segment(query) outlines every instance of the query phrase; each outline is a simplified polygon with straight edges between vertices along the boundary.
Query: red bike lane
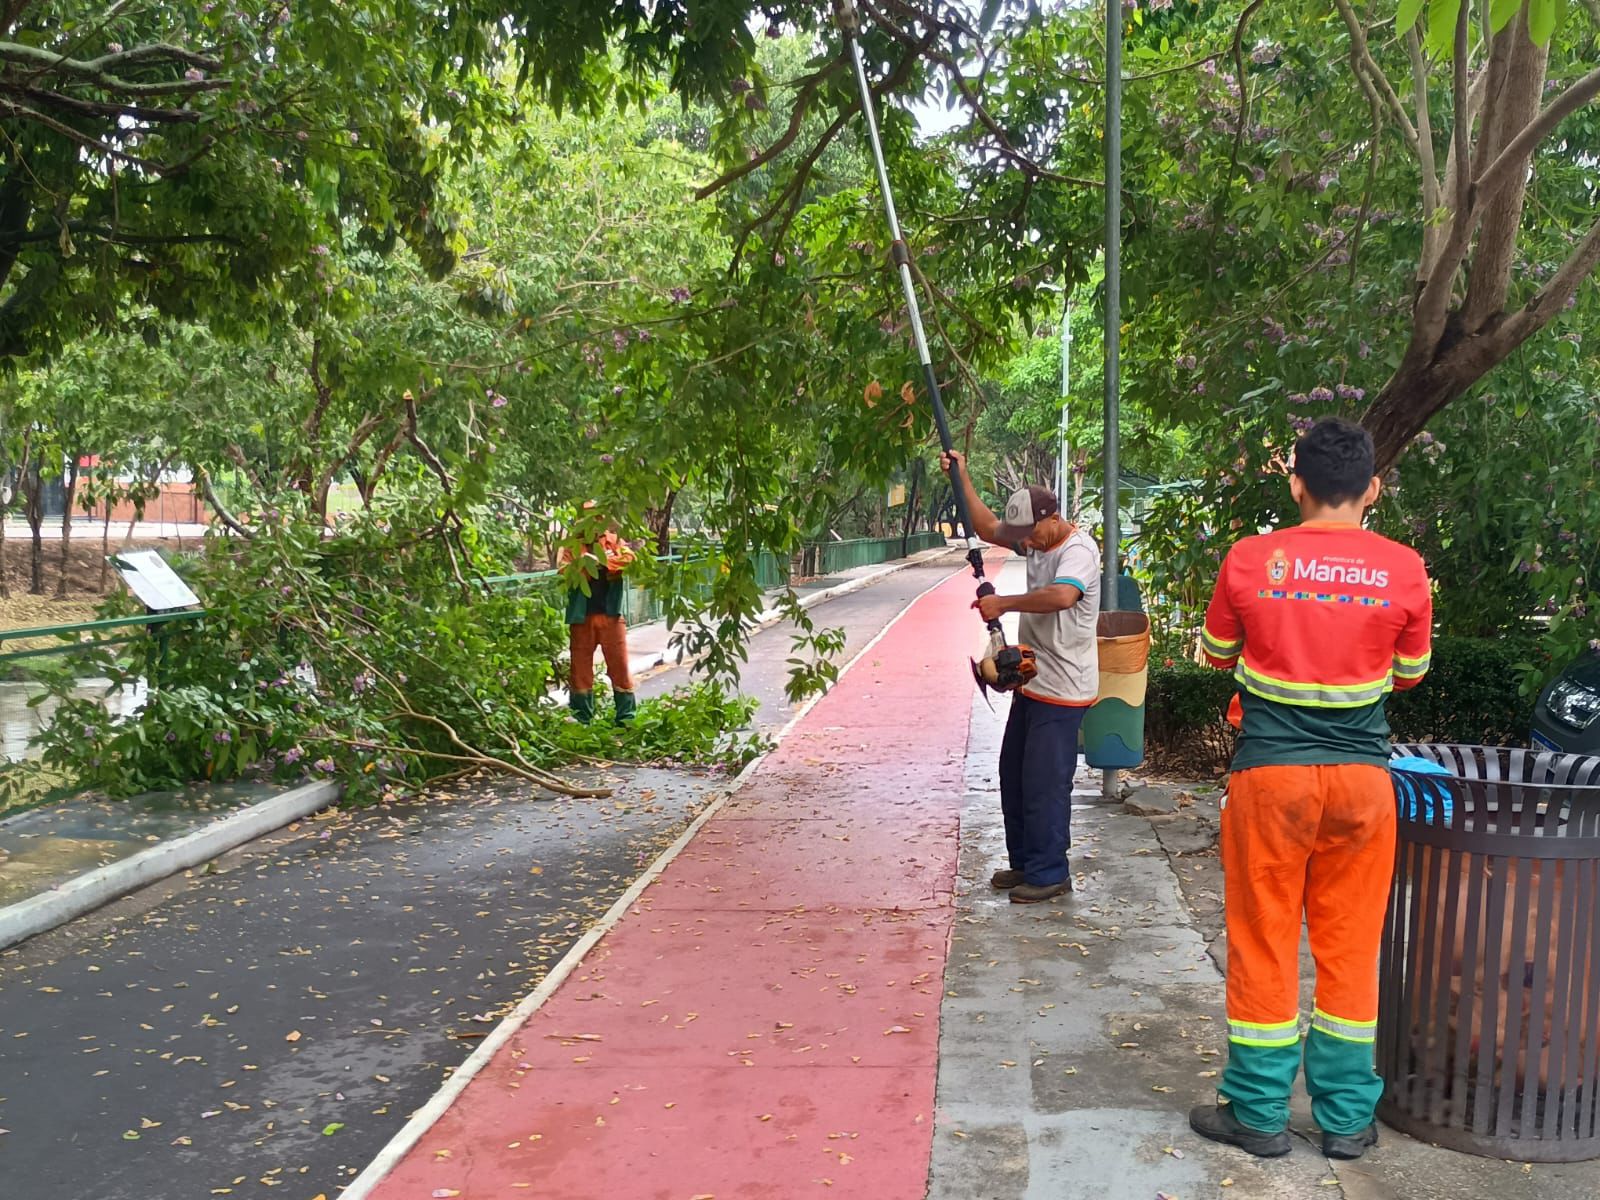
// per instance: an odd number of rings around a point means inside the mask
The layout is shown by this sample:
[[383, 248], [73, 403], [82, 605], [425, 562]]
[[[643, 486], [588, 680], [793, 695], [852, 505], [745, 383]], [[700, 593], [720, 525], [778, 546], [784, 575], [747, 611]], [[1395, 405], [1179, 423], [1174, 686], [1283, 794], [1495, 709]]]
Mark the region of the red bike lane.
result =
[[940, 1003], [950, 930], [971, 694], [967, 660], [981, 630], [970, 614], [972, 579], [962, 572], [921, 597], [866, 651], [700, 830], [545, 1003], [530, 1016], [369, 1195], [378, 1199], [540, 1197], [565, 1200], [744, 1200], [832, 1195], [917, 1200], [925, 1195], [933, 1124]]

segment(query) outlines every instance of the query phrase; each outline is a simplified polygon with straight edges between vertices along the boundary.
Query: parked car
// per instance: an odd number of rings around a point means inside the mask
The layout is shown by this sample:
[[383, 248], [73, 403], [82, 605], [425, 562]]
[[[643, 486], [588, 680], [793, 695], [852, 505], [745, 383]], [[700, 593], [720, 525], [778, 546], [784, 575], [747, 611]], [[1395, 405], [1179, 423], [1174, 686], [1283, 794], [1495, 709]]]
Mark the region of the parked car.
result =
[[1536, 704], [1533, 719], [1532, 739], [1535, 746], [1571, 753], [1600, 755], [1600, 653], [1589, 653], [1568, 667], [1544, 689]]

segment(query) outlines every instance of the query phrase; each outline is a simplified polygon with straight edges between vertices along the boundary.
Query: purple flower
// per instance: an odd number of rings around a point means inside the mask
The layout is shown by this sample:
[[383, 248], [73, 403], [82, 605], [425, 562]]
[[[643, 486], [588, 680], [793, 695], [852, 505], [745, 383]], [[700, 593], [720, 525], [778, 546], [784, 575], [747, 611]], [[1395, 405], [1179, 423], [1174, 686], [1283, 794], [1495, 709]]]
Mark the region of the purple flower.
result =
[[169, 731], [165, 736], [166, 743], [171, 744], [177, 740], [177, 735], [173, 732]]
[[1519, 573], [1526, 574], [1531, 573], [1533, 569], [1533, 564], [1527, 560], [1525, 559], [1519, 561], [1516, 568]]
[[611, 465], [614, 461], [614, 456], [610, 454], [602, 454], [600, 457], [600, 463], [607, 465]]
[[225, 730], [221, 730], [214, 733], [213, 741], [219, 744], [226, 744], [232, 742], [231, 733]]
[[185, 79], [191, 82], [197, 82], [202, 81], [205, 77], [204, 71], [196, 67], [192, 67], [185, 71]]
[[489, 388], [486, 392], [486, 397], [490, 400], [492, 408], [498, 409], [506, 406], [508, 402], [508, 398]]
[[109, 43], [107, 48], [109, 52], [115, 54], [123, 52], [123, 45], [119, 42], [114, 41]]
[[325, 244], [320, 243], [312, 247], [311, 251], [313, 255], [321, 257], [328, 256], [330, 252], [329, 247]]
[[1317, 135], [1319, 140], [1323, 143], [1331, 143], [1334, 138], [1332, 130], [1321, 130]]
[[1197, 357], [1191, 353], [1180, 357], [1175, 361], [1175, 365], [1178, 369], [1189, 370], [1195, 369], [1197, 365]]
[[1365, 393], [1364, 389], [1342, 383], [1337, 386], [1337, 393], [1340, 399], [1359, 402], [1364, 399]]
[[691, 296], [689, 289], [679, 286], [671, 289], [669, 293], [672, 300], [677, 303], [685, 304], [690, 302]]
[[1304, 393], [1292, 393], [1287, 397], [1290, 404], [1300, 405], [1304, 405], [1310, 402], [1310, 397]]
[[330, 774], [334, 772], [336, 768], [335, 764], [332, 759], [326, 757], [316, 761], [313, 768], [326, 774]]
[[1292, 416], [1289, 423], [1291, 427], [1297, 435], [1302, 435], [1308, 432], [1312, 427], [1314, 423], [1309, 417], [1299, 416]]
[[1264, 317], [1263, 322], [1268, 339], [1275, 343], [1281, 344], [1286, 338], [1287, 334], [1284, 326], [1271, 317]]
[[1334, 392], [1325, 386], [1319, 385], [1311, 390], [1309, 394], [1310, 400], [1319, 403], [1326, 403], [1331, 402], [1334, 398]]
[[296, 746], [286, 751], [283, 757], [284, 764], [291, 765], [299, 761], [303, 756], [303, 751], [300, 747]]
[[628, 338], [626, 332], [621, 330], [614, 330], [612, 335], [613, 349], [619, 352], [625, 349], [628, 344]]

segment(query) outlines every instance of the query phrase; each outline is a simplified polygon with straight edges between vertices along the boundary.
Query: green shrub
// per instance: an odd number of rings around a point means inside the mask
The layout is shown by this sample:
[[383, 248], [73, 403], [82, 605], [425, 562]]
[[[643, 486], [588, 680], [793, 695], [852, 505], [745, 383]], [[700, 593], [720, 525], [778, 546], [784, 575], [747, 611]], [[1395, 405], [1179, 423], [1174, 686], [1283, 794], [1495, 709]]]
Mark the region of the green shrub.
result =
[[1387, 710], [1395, 739], [1404, 742], [1426, 741], [1491, 745], [1528, 745], [1534, 699], [1520, 695], [1520, 680], [1528, 663], [1542, 664], [1545, 658], [1534, 639], [1453, 637], [1435, 639], [1433, 663], [1429, 675], [1417, 688], [1391, 696]]
[[1233, 753], [1234, 733], [1224, 716], [1236, 688], [1232, 675], [1185, 659], [1152, 660], [1147, 697], [1146, 726], [1147, 759], [1154, 768], [1201, 773], [1213, 773], [1225, 769]]
[[[1530, 661], [1543, 670], [1541, 655], [1533, 639], [1436, 638], [1431, 673], [1417, 688], [1390, 696], [1387, 711], [1396, 741], [1425, 741], [1493, 745], [1527, 745], [1532, 714], [1532, 700], [1520, 695], [1519, 682]], [[1146, 754], [1153, 767], [1201, 772], [1225, 769], [1232, 754], [1234, 736], [1224, 717], [1236, 685], [1231, 674], [1182, 660], [1151, 662], [1146, 719]]]

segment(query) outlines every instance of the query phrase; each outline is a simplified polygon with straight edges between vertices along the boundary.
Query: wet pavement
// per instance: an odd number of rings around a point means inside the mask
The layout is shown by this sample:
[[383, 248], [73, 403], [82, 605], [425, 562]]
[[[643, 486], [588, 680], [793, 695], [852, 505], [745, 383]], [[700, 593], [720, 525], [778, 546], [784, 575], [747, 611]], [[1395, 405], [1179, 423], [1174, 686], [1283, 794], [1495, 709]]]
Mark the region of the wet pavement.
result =
[[[60, 703], [52, 697], [37, 704], [32, 703], [45, 691], [40, 685], [4, 680], [0, 685], [0, 756], [12, 762], [39, 757], [31, 742], [35, 735], [48, 724]], [[142, 683], [136, 688], [120, 689], [112, 693], [108, 679], [84, 679], [72, 692], [73, 699], [102, 698], [111, 717], [130, 715], [143, 704], [145, 691]]]
[[[615, 770], [616, 794], [607, 801], [551, 799], [506, 782], [441, 790], [418, 802], [321, 815], [0, 954], [0, 1169], [0, 1195], [24, 1187], [29, 1200], [183, 1200], [214, 1195], [332, 1197], [383, 1145], [504, 1012], [526, 993], [727, 781], [688, 771]], [[847, 629], [849, 658], [917, 595], [956, 569], [951, 561], [908, 569], [815, 610], [819, 624]], [[753, 638], [745, 690], [763, 703], [757, 720], [769, 729], [783, 724], [791, 632], [780, 625]], [[668, 690], [684, 677], [672, 670], [644, 682], [646, 696]]]
[[287, 790], [286, 786], [242, 783], [164, 793], [154, 793], [121, 801], [81, 799], [19, 813], [0, 820], [0, 908], [27, 898], [84, 873], [140, 852], [161, 841], [185, 835], [211, 821]]

